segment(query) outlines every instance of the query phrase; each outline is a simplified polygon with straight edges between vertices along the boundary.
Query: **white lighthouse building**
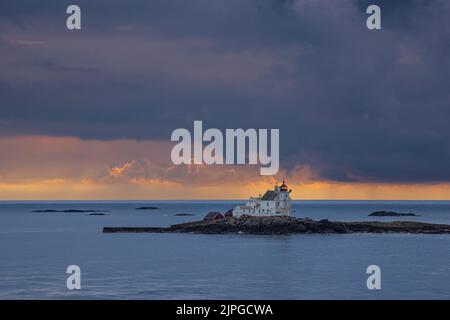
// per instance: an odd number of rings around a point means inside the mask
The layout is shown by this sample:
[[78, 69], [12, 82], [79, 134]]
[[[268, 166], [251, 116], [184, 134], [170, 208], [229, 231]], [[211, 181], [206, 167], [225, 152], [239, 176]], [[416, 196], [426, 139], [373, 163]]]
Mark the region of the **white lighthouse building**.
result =
[[288, 188], [284, 181], [281, 186], [275, 185], [274, 190], [268, 190], [263, 196], [255, 197], [250, 197], [245, 206], [237, 206], [233, 211], [233, 216], [238, 218], [243, 215], [258, 216], [292, 216], [291, 199], [289, 195], [292, 192]]

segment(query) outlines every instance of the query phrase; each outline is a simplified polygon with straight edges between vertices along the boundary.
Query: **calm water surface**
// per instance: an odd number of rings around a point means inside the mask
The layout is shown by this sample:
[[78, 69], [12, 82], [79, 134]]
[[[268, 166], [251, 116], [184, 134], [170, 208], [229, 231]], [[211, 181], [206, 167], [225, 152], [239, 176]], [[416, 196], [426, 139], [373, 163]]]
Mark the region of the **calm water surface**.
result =
[[[225, 211], [241, 202], [223, 201], [195, 201], [73, 202], [0, 202], [0, 299], [188, 299], [429, 299], [450, 299], [450, 235], [415, 235], [381, 234], [260, 236], [250, 235], [141, 234], [105, 234], [101, 233], [103, 226], [163, 226], [202, 218], [209, 211]], [[346, 221], [369, 220], [391, 221], [396, 220], [410, 220], [450, 224], [450, 201], [294, 201], [295, 216]], [[373, 263], [382, 268], [382, 290], [369, 291], [366, 286], [366, 267]], [[82, 290], [72, 291], [66, 288], [66, 267], [73, 264], [80, 266], [82, 274]], [[104, 216], [91, 216], [85, 213], [31, 213], [41, 209], [89, 209], [110, 211]], [[418, 213], [420, 217], [386, 218], [367, 217], [369, 213], [378, 210], [389, 210]], [[140, 211], [135, 207], [156, 205], [160, 210]], [[174, 216], [178, 213], [189, 213], [195, 216]]]

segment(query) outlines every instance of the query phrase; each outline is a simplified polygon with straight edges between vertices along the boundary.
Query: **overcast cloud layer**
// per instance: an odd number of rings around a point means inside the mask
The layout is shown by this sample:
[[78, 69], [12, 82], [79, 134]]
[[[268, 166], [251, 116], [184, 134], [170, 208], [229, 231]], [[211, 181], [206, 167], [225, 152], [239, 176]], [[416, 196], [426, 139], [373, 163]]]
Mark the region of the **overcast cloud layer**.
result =
[[[203, 120], [205, 127], [232, 128], [281, 128], [281, 166], [288, 170], [299, 165], [312, 167], [322, 179], [340, 181], [393, 182], [450, 182], [450, 1], [322, 1], [302, 0], [280, 1], [246, 0], [76, 1], [82, 8], [82, 31], [72, 32], [65, 30], [65, 8], [74, 1], [21, 1], [3, 0], [0, 5], [0, 135], [40, 135], [73, 136], [85, 139], [155, 139], [169, 141], [171, 131], [180, 127], [192, 128], [193, 120]], [[365, 8], [374, 2], [382, 7], [382, 31], [369, 31], [365, 26]]]

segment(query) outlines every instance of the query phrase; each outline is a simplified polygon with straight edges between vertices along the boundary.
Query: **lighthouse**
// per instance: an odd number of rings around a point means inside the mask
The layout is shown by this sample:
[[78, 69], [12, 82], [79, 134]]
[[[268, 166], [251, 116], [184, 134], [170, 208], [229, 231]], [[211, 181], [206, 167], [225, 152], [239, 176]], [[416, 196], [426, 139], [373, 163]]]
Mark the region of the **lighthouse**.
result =
[[255, 197], [250, 197], [246, 204], [242, 206], [237, 206], [233, 211], [233, 216], [238, 218], [243, 215], [258, 216], [292, 216], [291, 200], [290, 196], [291, 190], [289, 190], [287, 185], [284, 180], [281, 186], [275, 185], [273, 190], [267, 190], [263, 196]]

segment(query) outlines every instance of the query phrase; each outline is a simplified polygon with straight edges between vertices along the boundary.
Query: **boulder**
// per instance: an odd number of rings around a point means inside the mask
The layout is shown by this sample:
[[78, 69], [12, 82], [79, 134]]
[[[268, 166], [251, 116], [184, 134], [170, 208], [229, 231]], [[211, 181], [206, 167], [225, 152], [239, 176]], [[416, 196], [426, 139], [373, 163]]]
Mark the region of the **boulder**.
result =
[[207, 221], [223, 219], [225, 217], [219, 212], [209, 212], [203, 219], [203, 221]]
[[229, 217], [233, 216], [233, 209], [229, 209], [224, 215], [225, 217]]

